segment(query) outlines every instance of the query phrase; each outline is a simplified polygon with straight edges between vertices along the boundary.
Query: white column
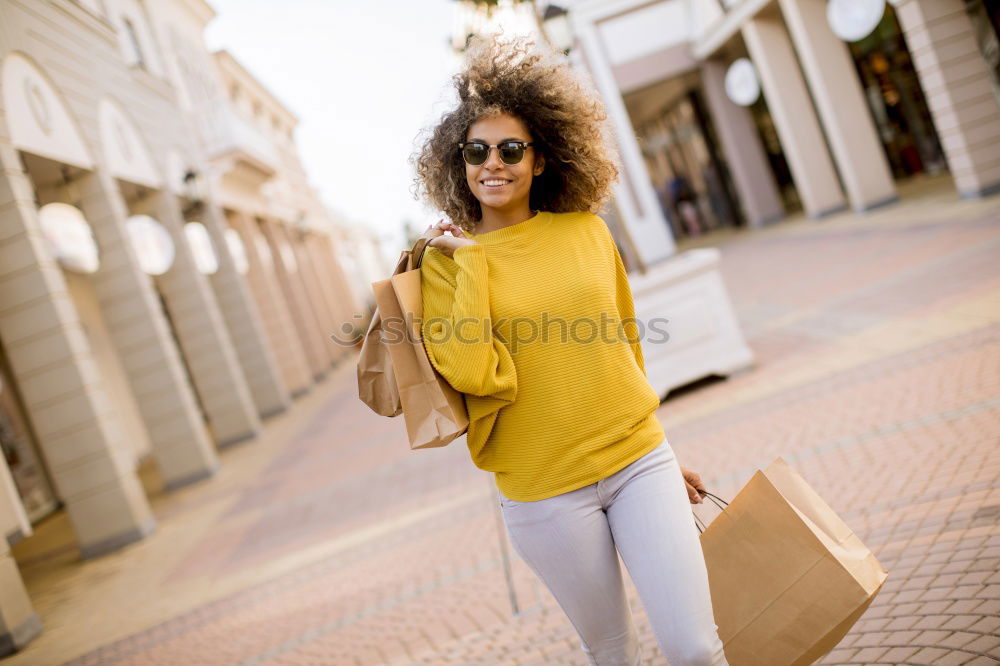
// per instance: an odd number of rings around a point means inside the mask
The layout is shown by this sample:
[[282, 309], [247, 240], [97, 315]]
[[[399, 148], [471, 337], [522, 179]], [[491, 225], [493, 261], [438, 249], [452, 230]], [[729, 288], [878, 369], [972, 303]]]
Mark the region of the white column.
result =
[[141, 271], [124, 224], [130, 213], [117, 182], [104, 166], [80, 179], [79, 198], [80, 206], [92, 228], [101, 252], [101, 267], [93, 277], [93, 285], [111, 336], [153, 444], [153, 452], [166, 489], [173, 490], [212, 476], [218, 471], [219, 461], [199, 412], [195, 397], [187, 380], [180, 356], [150, 277]]
[[[156, 522], [132, 464], [133, 458], [115, 415], [115, 407], [105, 387], [78, 315], [68, 295], [62, 270], [55, 264], [38, 223], [31, 181], [22, 169], [19, 155], [6, 136], [0, 109], [0, 323], [5, 353], [41, 450], [51, 472], [55, 491], [63, 503], [83, 559], [110, 552], [146, 537], [155, 530]], [[8, 488], [0, 496], [0, 613], [6, 617], [0, 623], [0, 649], [4, 634], [15, 629], [19, 621], [7, 626], [8, 604], [20, 604], [27, 597], [18, 589], [17, 570], [6, 549], [6, 536], [30, 526]], [[102, 271], [115, 251], [102, 244]]]
[[219, 269], [209, 279], [259, 415], [264, 418], [283, 412], [291, 405], [291, 398], [276, 358], [268, 341], [261, 315], [246, 279], [240, 274], [229, 250], [225, 234], [228, 226], [223, 212], [216, 204], [210, 195], [206, 197], [201, 210], [201, 220], [208, 230], [218, 255]]
[[602, 97], [616, 134], [623, 169], [614, 192], [625, 230], [632, 240], [644, 267], [663, 261], [676, 252], [675, 243], [653, 188], [626, 108], [609, 62], [602, 46], [600, 36], [592, 22], [579, 19], [573, 27], [583, 52], [583, 63], [589, 71]]
[[135, 212], [150, 212], [171, 234], [175, 248], [174, 264], [168, 272], [154, 279], [167, 303], [181, 352], [184, 356], [217, 447], [221, 448], [256, 437], [261, 432], [261, 424], [252, 400], [245, 376], [234, 352], [234, 342], [227, 329], [208, 281], [198, 270], [184, 232], [185, 218], [174, 193], [165, 191], [152, 194], [135, 207]]
[[759, 134], [754, 125], [750, 111], [745, 107], [736, 105], [727, 96], [724, 85], [726, 66], [721, 60], [709, 59], [701, 62], [701, 74], [705, 98], [740, 200], [740, 204], [749, 227], [754, 228], [762, 227], [785, 216], [784, 207]]
[[846, 204], [835, 169], [797, 61], [789, 36], [780, 18], [759, 15], [744, 23], [741, 30], [746, 47], [759, 74], [764, 95], [805, 212], [812, 218], [819, 218], [846, 208]]
[[834, 34], [826, 18], [827, 0], [780, 0], [781, 9], [798, 54], [842, 180], [853, 209], [861, 212], [898, 200], [892, 175], [866, 101], [847, 45]]

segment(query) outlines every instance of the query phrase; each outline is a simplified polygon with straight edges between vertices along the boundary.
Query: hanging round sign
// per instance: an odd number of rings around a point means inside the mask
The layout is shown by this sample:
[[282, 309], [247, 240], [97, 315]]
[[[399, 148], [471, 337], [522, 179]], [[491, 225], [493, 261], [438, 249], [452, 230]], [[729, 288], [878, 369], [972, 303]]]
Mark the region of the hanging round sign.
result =
[[259, 258], [262, 264], [269, 270], [273, 269], [274, 263], [273, 256], [268, 242], [263, 235], [258, 234], [254, 236], [254, 241]]
[[237, 231], [231, 228], [227, 228], [224, 233], [225, 241], [234, 263], [237, 270], [241, 275], [245, 275], [249, 270], [249, 263], [246, 253], [246, 249]]
[[835, 35], [842, 40], [849, 42], [854, 42], [865, 38], [874, 30], [881, 20], [885, 10], [885, 0], [829, 0], [827, 7], [827, 19], [830, 26]]
[[64, 203], [49, 203], [38, 210], [39, 223], [43, 234], [46, 238], [53, 255], [60, 264], [68, 270], [87, 274], [96, 272], [99, 266], [98, 250], [91, 229], [82, 212], [74, 206]]
[[282, 264], [285, 270], [289, 272], [297, 272], [298, 267], [295, 255], [293, 249], [287, 241], [280, 241], [279, 248]]
[[133, 215], [126, 222], [126, 227], [132, 246], [136, 253], [141, 269], [149, 275], [157, 276], [166, 273], [170, 268], [174, 260], [175, 252], [173, 241], [169, 233], [158, 221], [147, 215]]
[[184, 224], [185, 236], [192, 251], [197, 268], [202, 274], [209, 275], [216, 273], [218, 269], [218, 260], [208, 231], [202, 223], [195, 221]]
[[761, 89], [756, 70], [752, 62], [747, 58], [739, 58], [730, 65], [725, 76], [724, 85], [727, 96], [736, 104], [742, 106], [749, 106], [756, 102], [760, 95]]

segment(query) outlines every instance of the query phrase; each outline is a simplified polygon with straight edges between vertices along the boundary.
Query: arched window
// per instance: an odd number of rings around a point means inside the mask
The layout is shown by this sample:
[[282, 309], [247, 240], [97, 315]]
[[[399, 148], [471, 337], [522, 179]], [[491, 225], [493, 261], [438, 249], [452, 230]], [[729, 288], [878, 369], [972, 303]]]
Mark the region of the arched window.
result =
[[144, 69], [148, 69], [146, 63], [138, 36], [135, 27], [130, 19], [124, 17], [123, 22], [126, 32], [134, 64]]

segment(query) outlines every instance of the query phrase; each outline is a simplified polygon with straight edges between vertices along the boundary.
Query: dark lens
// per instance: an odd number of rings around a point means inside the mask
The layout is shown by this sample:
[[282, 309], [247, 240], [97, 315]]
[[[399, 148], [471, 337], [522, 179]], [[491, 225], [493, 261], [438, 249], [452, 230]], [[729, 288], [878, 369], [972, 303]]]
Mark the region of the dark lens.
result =
[[499, 146], [498, 150], [502, 161], [507, 164], [512, 165], [520, 162], [524, 154], [524, 148], [522, 144], [517, 142], [505, 142]]
[[484, 163], [487, 158], [489, 150], [488, 146], [478, 143], [468, 143], [464, 145], [463, 150], [464, 159], [471, 165], [479, 165]]

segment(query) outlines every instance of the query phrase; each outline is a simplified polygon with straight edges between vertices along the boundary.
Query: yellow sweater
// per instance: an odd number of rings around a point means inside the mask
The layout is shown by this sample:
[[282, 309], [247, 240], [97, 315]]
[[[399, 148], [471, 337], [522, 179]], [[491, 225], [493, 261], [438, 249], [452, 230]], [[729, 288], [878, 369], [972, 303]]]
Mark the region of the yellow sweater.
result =
[[495, 473], [495, 482], [504, 495], [519, 502], [539, 500], [595, 483], [638, 459], [665, 439], [664, 431], [655, 414], [660, 399], [647, 380], [634, 314], [632, 295], [622, 261], [605, 222], [593, 213], [539, 213], [520, 223], [483, 234], [467, 235], [477, 243], [459, 248], [452, 258], [429, 246], [422, 259], [423, 341], [434, 368], [465, 397], [470, 423], [466, 441], [475, 466]]

